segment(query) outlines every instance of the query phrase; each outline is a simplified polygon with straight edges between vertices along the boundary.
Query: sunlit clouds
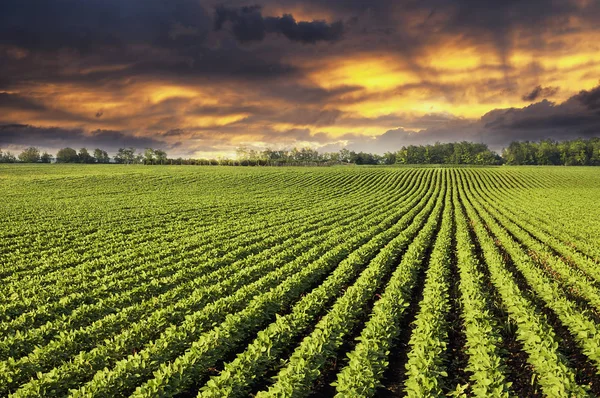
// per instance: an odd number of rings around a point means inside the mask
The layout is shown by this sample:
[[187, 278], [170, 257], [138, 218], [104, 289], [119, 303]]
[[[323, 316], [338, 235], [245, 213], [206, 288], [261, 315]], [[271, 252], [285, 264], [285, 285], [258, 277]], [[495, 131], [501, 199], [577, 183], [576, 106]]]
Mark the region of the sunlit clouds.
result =
[[[14, 0], [0, 4], [0, 126], [0, 147], [8, 149], [34, 145], [53, 150], [73, 140], [73, 146], [104, 143], [110, 152], [130, 141], [160, 147], [174, 155], [193, 156], [235, 153], [235, 146], [244, 145], [255, 148], [305, 146], [331, 151], [346, 147], [382, 152], [415, 141], [429, 142], [465, 139], [483, 141], [497, 148], [516, 138], [573, 137], [600, 134], [597, 110], [581, 105], [578, 95], [583, 89], [593, 94], [600, 81], [600, 4], [589, 1], [478, 2], [467, 0], [409, 2], [375, 1], [265, 1], [260, 4], [231, 1], [226, 3], [190, 0], [162, 1], [34, 1], [27, 10]], [[536, 119], [545, 118], [554, 122], [507, 124], [507, 114]], [[99, 140], [97, 131], [112, 131], [114, 140]]]

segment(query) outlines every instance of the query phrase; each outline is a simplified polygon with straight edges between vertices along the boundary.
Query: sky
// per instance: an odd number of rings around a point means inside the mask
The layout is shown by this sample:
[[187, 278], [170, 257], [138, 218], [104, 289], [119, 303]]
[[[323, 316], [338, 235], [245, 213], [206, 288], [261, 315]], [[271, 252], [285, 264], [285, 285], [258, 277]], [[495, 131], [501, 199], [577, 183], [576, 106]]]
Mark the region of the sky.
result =
[[342, 148], [378, 153], [399, 150], [403, 145], [466, 140], [485, 143], [497, 151], [513, 140], [566, 139], [600, 136], [600, 1], [594, 0], [263, 0], [258, 2], [191, 0], [1, 0], [0, 5], [0, 149], [16, 151], [31, 145], [51, 151], [67, 146], [105, 149], [114, 154], [118, 147], [162, 148], [171, 156], [194, 157], [232, 156], [240, 145], [251, 149], [309, 147], [323, 151], [336, 151]]

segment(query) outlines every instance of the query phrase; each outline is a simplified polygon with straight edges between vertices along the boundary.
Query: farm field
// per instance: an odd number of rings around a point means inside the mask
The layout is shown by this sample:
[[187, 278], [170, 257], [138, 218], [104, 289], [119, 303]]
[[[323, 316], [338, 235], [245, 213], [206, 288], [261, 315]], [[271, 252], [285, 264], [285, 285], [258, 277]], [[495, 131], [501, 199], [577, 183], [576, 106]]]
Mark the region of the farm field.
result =
[[481, 168], [403, 167], [343, 167], [315, 168], [83, 165], [0, 165], [0, 396], [22, 397], [57, 396], [90, 397], [248, 397], [476, 396], [480, 397], [529, 396], [578, 397], [600, 395], [600, 174], [596, 167], [497, 167]]

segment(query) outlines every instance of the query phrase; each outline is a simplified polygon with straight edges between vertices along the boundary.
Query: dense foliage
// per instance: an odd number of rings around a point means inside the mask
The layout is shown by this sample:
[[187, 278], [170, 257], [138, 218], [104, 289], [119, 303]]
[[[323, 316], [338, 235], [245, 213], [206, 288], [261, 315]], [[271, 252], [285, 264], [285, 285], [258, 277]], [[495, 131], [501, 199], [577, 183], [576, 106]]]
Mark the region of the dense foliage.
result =
[[282, 168], [144, 167], [140, 166], [54, 167], [1, 165], [0, 187], [7, 197], [0, 209], [3, 225], [0, 242], [0, 396], [148, 397], [165, 396], [233, 397], [372, 396], [467, 396], [490, 397], [527, 396], [577, 397], [600, 394], [600, 207], [600, 175], [590, 168]]
[[35, 147], [29, 147], [20, 153], [18, 157], [21, 162], [29, 163], [33, 163], [41, 161], [40, 160], [40, 151]]
[[[443, 143], [438, 142], [432, 145], [414, 145], [404, 146], [396, 152], [387, 152], [383, 155], [352, 151], [344, 148], [338, 152], [322, 152], [309, 148], [299, 148], [277, 150], [267, 149], [260, 151], [238, 146], [235, 159], [224, 157], [210, 159], [182, 158], [169, 158], [166, 152], [159, 149], [147, 148], [142, 152], [137, 152], [135, 147], [119, 148], [113, 159], [114, 163], [123, 164], [168, 165], [216, 165], [239, 166], [328, 166], [342, 164], [371, 165], [416, 164], [477, 165], [600, 165], [600, 137], [587, 140], [581, 139], [561, 142], [546, 140], [538, 142], [513, 142], [503, 150], [502, 157], [490, 150], [486, 144], [469, 142]], [[68, 147], [59, 150], [56, 157], [56, 163], [110, 163], [111, 159], [106, 151], [96, 148], [91, 155], [86, 148], [81, 148], [78, 152]], [[47, 152], [41, 155], [36, 147], [30, 147], [19, 154], [18, 159], [25, 163], [50, 163], [53, 159]], [[14, 163], [18, 160], [12, 153], [0, 151], [0, 163]]]
[[551, 140], [544, 140], [537, 142], [523, 141], [525, 142], [513, 142], [504, 150], [502, 155], [508, 165], [514, 165], [587, 165], [600, 166], [600, 138], [592, 138], [588, 140], [581, 139], [560, 142]]
[[467, 142], [460, 142], [458, 143], [437, 143], [433, 145], [425, 145], [419, 146], [411, 145], [403, 148], [399, 151], [395, 153], [395, 163], [408, 164], [456, 164], [479, 165], [497, 165], [502, 164], [502, 158], [488, 148], [486, 144]]

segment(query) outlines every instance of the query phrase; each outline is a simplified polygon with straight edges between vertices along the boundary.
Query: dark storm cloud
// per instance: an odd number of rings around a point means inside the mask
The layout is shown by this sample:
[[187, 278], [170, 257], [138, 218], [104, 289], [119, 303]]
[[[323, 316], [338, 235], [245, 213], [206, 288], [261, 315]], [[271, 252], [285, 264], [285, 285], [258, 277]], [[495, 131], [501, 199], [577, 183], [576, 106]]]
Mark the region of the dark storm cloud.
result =
[[17, 94], [15, 94], [4, 92], [0, 92], [0, 109], [13, 109], [35, 111], [43, 111], [47, 109], [44, 106], [30, 99]]
[[18, 123], [19, 121], [13, 120], [11, 111], [24, 112], [33, 112], [37, 117], [60, 121], [83, 122], [87, 121], [88, 118], [79, 116], [63, 110], [58, 109], [54, 109], [32, 98], [19, 94], [15, 94], [4, 92], [0, 92], [0, 124], [7, 124]]
[[51, 51], [69, 47], [86, 54], [104, 47], [119, 47], [133, 43], [151, 43], [155, 45], [175, 45], [185, 41], [191, 36], [197, 36], [207, 32], [210, 27], [210, 18], [198, 1], [194, 0], [88, 0], [84, 1], [73, 0], [50, 1], [46, 0], [3, 0], [0, 4], [0, 43], [14, 45], [30, 50], [42, 50]]
[[600, 86], [588, 91], [583, 90], [574, 97], [574, 98], [590, 110], [595, 111], [600, 111]]
[[[249, 6], [242, 1], [230, 1], [226, 7], [210, 0], [61, 0], [5, 0], [0, 3], [0, 45], [16, 46], [30, 52], [22, 59], [9, 59], [0, 66], [0, 86], [5, 89], [19, 80], [55, 83], [69, 82], [98, 84], [135, 78], [202, 79], [218, 78], [223, 81], [250, 81], [283, 76], [290, 81], [302, 79], [302, 71], [286, 63], [286, 56], [291, 54], [306, 61], [338, 55], [351, 56], [354, 52], [387, 51], [404, 55], [409, 66], [419, 73], [437, 73], [424, 70], [411, 60], [414, 54], [437, 43], [447, 34], [458, 35], [464, 43], [477, 42], [487, 45], [490, 41], [510, 52], [512, 30], [521, 26], [531, 32], [525, 36], [542, 42], [530, 44], [538, 47], [546, 42], [541, 33], [551, 31], [561, 33], [557, 26], [574, 15], [583, 22], [593, 20], [600, 12], [600, 7], [592, 2], [583, 9], [573, 1], [551, 2], [545, 0], [496, 2], [492, 1], [458, 0], [390, 1], [335, 0], [327, 1], [263, 0], [261, 6]], [[225, 24], [230, 25], [237, 40], [257, 42], [270, 33], [276, 33], [300, 43], [338, 40], [343, 35], [348, 38], [322, 52], [312, 52], [313, 45], [305, 49], [278, 43], [266, 43], [249, 51], [225, 40], [215, 41], [210, 38], [212, 29], [223, 29]], [[314, 15], [322, 14], [339, 22], [309, 21], [296, 21], [290, 13], [279, 16], [264, 16], [262, 10], [273, 6], [292, 10], [296, 8], [312, 10]], [[82, 74], [66, 71], [67, 64], [79, 67], [109, 66], [123, 63], [131, 64], [127, 68]]]
[[33, 145], [45, 148], [58, 148], [63, 146], [84, 147], [99, 147], [113, 151], [120, 147], [127, 147], [132, 146], [138, 148], [151, 147], [160, 148], [169, 147], [165, 142], [151, 137], [137, 136], [118, 131], [106, 130], [98, 130], [87, 133], [81, 129], [68, 129], [56, 127], [45, 128], [27, 125], [15, 124], [9, 125], [0, 125], [0, 147], [7, 146], [26, 146]]
[[534, 101], [541, 98], [545, 98], [550, 97], [554, 95], [558, 92], [559, 88], [557, 87], [543, 87], [539, 85], [530, 92], [522, 96], [523, 101]]
[[566, 140], [581, 138], [600, 137], [600, 113], [596, 111], [600, 108], [600, 86], [590, 90], [584, 90], [559, 104], [546, 100], [521, 108], [496, 109], [487, 113], [479, 120], [453, 119], [441, 124], [418, 131], [410, 131], [403, 128], [392, 129], [381, 135], [374, 138], [357, 136], [350, 138], [349, 148], [356, 150], [368, 150], [379, 153], [400, 148], [406, 145], [417, 145], [432, 144], [436, 142], [446, 142], [469, 141], [486, 143], [494, 150], [499, 151], [513, 141], [538, 141], [543, 139]]
[[339, 21], [329, 24], [324, 21], [303, 21], [297, 22], [291, 14], [284, 14], [282, 17], [262, 16], [262, 10], [259, 5], [242, 7], [238, 9], [223, 6], [217, 6], [215, 10], [215, 21], [214, 28], [217, 32], [222, 29], [226, 22], [231, 22], [232, 27], [232, 31], [237, 40], [241, 42], [260, 41], [264, 39], [267, 33], [276, 33], [281, 34], [290, 40], [305, 43], [315, 43], [319, 41], [333, 41], [338, 40], [342, 37], [343, 31], [343, 23]]
[[460, 119], [450, 114], [440, 113], [431, 113], [416, 117], [400, 114], [392, 114], [384, 115], [372, 118], [358, 117], [349, 115], [345, 115], [338, 119], [338, 123], [343, 126], [356, 127], [373, 125], [387, 127], [402, 126], [409, 129], [425, 129], [448, 125], [448, 123], [454, 122]]
[[[252, 112], [252, 115], [234, 124], [275, 123], [282, 123], [298, 125], [308, 125], [317, 127], [334, 125], [343, 113], [342, 111], [335, 109], [326, 110], [300, 107], [296, 107], [285, 109], [281, 109], [270, 107]], [[241, 110], [242, 108], [235, 108]]]
[[[516, 45], [515, 36], [519, 32], [519, 46], [525, 46], [540, 50], [559, 44], [557, 38], [573, 29], [568, 24], [569, 19], [573, 17], [580, 17], [580, 23], [592, 23], [600, 8], [591, 2], [586, 6], [582, 6], [580, 2], [571, 0], [563, 1], [534, 0], [526, 1], [512, 0], [508, 1], [480, 0], [425, 0], [416, 4], [418, 8], [430, 7], [440, 18], [431, 18], [436, 24], [425, 24], [428, 30], [434, 30], [438, 33], [458, 34], [465, 40], [482, 43], [490, 42], [495, 46], [498, 53], [508, 69], [509, 63], [508, 59], [511, 52]], [[552, 40], [547, 40], [544, 34], [552, 31]]]
[[[576, 0], [553, 1], [401, 0], [261, 0], [258, 7], [245, 0], [4, 0], [0, 2], [0, 123], [79, 126], [81, 130], [55, 129], [53, 134], [32, 133], [35, 127], [20, 128], [20, 134], [30, 134], [28, 145], [36, 145], [35, 139], [60, 141], [67, 145], [69, 133], [77, 143], [94, 138], [90, 130], [111, 129], [126, 146], [127, 137], [180, 143], [179, 148], [189, 148], [188, 131], [204, 132], [199, 148], [222, 148], [237, 137], [255, 136], [268, 143], [291, 140], [325, 142], [336, 137], [316, 133], [323, 130], [339, 136], [348, 129], [344, 139], [369, 145], [379, 142], [386, 147], [404, 140], [484, 139], [501, 144], [512, 138], [594, 134], [600, 105], [598, 89], [586, 91], [559, 105], [541, 99], [559, 98], [590, 84], [589, 74], [597, 69], [596, 59], [585, 64], [585, 57], [599, 36], [600, 2]], [[464, 104], [474, 104], [480, 109], [491, 109], [501, 104], [521, 104], [520, 99], [537, 103], [522, 109], [496, 109], [478, 120], [467, 120], [452, 116], [450, 112], [473, 115]], [[463, 49], [471, 49], [477, 61], [466, 59], [462, 69], [460, 57]], [[383, 71], [381, 76], [369, 74], [372, 60]], [[379, 140], [360, 136], [394, 130]], [[552, 61], [571, 56], [576, 65]], [[561, 85], [561, 93], [554, 93], [552, 85]], [[579, 46], [588, 36], [591, 45]], [[186, 98], [177, 93], [190, 88]], [[408, 130], [423, 129], [417, 136]], [[423, 116], [421, 112], [438, 112]]]
[[165, 137], [175, 137], [180, 136], [185, 134], [185, 132], [181, 129], [172, 129], [174, 130], [170, 130], [162, 134]]
[[[470, 0], [378, 1], [346, 0], [319, 1], [263, 0], [264, 10], [270, 6], [312, 9], [317, 16], [320, 10], [330, 18], [350, 22], [296, 21], [290, 13], [279, 16], [263, 16], [261, 6], [243, 6], [243, 2], [229, 1], [230, 6], [216, 5], [210, 0], [61, 0], [5, 0], [0, 3], [0, 43], [31, 51], [34, 62], [21, 61], [18, 69], [0, 68], [0, 75], [14, 74], [13, 80], [23, 74], [39, 79], [51, 79], [53, 72], [39, 57], [39, 52], [52, 53], [47, 61], [56, 59], [58, 50], [73, 49], [77, 54], [60, 54], [61, 59], [72, 57], [85, 63], [105, 65], [126, 62], [133, 64], [130, 68], [79, 77], [87, 81], [138, 76], [211, 76], [217, 74], [233, 79], [237, 77], [249, 79], [288, 72], [290, 67], [280, 60], [284, 54], [294, 54], [304, 59], [322, 58], [334, 54], [384, 50], [403, 54], [410, 58], [413, 53], [437, 43], [446, 34], [458, 35], [465, 42], [493, 43], [507, 54], [513, 45], [512, 33], [515, 28], [525, 28], [529, 34], [522, 36], [535, 48], [550, 45], [541, 34], [552, 30], [557, 36], [564, 32], [559, 27], [571, 17], [578, 17], [582, 24], [597, 21], [600, 6], [592, 2], [584, 8], [573, 1], [549, 2], [545, 0], [499, 2]], [[241, 41], [260, 41], [269, 33], [278, 33], [293, 41], [308, 43], [337, 40], [347, 33], [349, 40], [318, 54], [284, 46], [279, 43], [273, 47], [245, 51], [223, 42], [216, 45], [208, 40], [211, 30], [223, 28], [225, 23], [231, 24], [234, 36]], [[56, 68], [55, 80], [65, 79], [62, 64]], [[40, 70], [43, 65], [44, 73], [26, 73]], [[561, 42], [553, 36], [552, 43]]]

